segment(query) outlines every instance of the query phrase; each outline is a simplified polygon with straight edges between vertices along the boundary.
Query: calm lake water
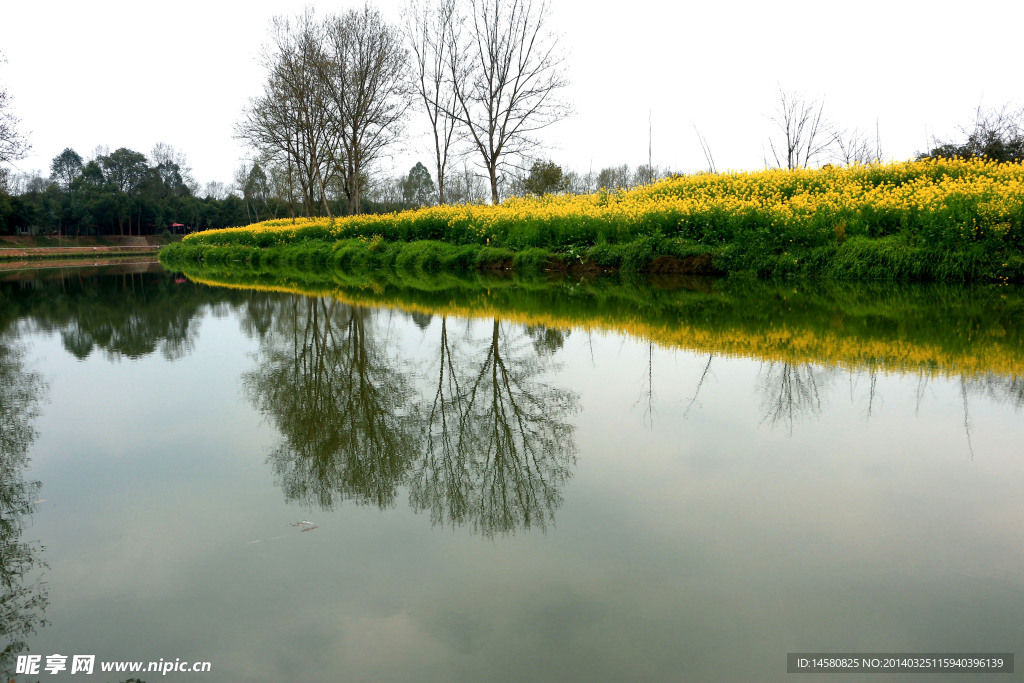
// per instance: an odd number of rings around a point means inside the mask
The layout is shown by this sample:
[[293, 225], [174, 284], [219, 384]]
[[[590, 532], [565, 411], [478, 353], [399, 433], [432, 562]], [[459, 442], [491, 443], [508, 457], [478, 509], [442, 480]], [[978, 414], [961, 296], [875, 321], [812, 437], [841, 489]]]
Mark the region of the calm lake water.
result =
[[[645, 283], [480, 281], [309, 283], [268, 279], [217, 287], [144, 265], [0, 274], [0, 531], [3, 540], [0, 645], [23, 642], [22, 654], [68, 655], [68, 672], [11, 677], [28, 680], [263, 681], [663, 681], [814, 680], [785, 672], [787, 652], [1016, 652], [1024, 640], [1024, 293], [1017, 289], [707, 282]], [[211, 662], [210, 673], [100, 673], [100, 661]], [[71, 654], [96, 656], [94, 675], [70, 674]]]

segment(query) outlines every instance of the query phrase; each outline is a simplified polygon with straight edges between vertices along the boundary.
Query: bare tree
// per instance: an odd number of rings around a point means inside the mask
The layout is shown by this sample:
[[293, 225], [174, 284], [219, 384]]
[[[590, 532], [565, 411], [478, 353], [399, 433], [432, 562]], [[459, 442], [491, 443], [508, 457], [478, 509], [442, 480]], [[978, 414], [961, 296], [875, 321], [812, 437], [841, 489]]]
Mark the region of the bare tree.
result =
[[361, 180], [386, 148], [397, 141], [402, 132], [401, 124], [410, 103], [406, 77], [408, 60], [400, 31], [385, 22], [379, 12], [367, 5], [360, 10], [351, 10], [327, 23], [327, 36], [330, 53], [325, 63], [326, 73], [321, 75], [338, 117], [341, 148], [344, 155], [341, 166], [349, 202], [349, 214], [360, 213]]
[[833, 376], [833, 370], [819, 367], [809, 363], [798, 364], [785, 361], [769, 361], [765, 373], [763, 364], [758, 376], [764, 413], [762, 422], [766, 422], [772, 427], [779, 425], [788, 426], [788, 431], [792, 436], [794, 424], [800, 419], [820, 415], [822, 410], [822, 391]]
[[154, 168], [158, 169], [166, 185], [172, 182], [169, 174], [177, 173], [178, 177], [183, 185], [189, 188], [193, 194], [197, 193], [199, 187], [192, 174], [192, 169], [189, 164], [185, 153], [176, 149], [167, 142], [157, 142], [151, 150], [150, 157]]
[[474, 149], [479, 154], [490, 183], [492, 204], [499, 204], [499, 170], [504, 167], [507, 157], [523, 157], [536, 146], [535, 133], [568, 115], [570, 107], [556, 96], [568, 84], [563, 72], [564, 60], [557, 37], [548, 30], [549, 7], [544, 0], [468, 0], [467, 15], [451, 22], [448, 37], [450, 48], [448, 75], [455, 92], [455, 109], [449, 113], [465, 126]]
[[776, 167], [789, 169], [804, 168], [816, 161], [829, 148], [834, 140], [823, 114], [824, 101], [813, 99], [806, 99], [799, 95], [779, 88], [778, 110], [771, 118], [778, 128], [779, 139], [770, 139], [769, 144]]
[[250, 223], [260, 222], [260, 207], [267, 208], [270, 187], [267, 175], [257, 160], [250, 165], [244, 162], [236, 169], [234, 176], [234, 186], [236, 191], [242, 198], [246, 205], [247, 217]]
[[448, 201], [453, 204], [484, 203], [488, 193], [488, 189], [482, 177], [471, 169], [464, 161], [462, 168], [449, 175]]
[[244, 140], [266, 157], [289, 167], [293, 166], [302, 191], [305, 215], [310, 216], [318, 202], [331, 217], [325, 189], [327, 182], [335, 171], [335, 151], [339, 145], [339, 130], [322, 75], [324, 60], [324, 29], [310, 8], [305, 13], [294, 19], [275, 17], [272, 21], [270, 46], [265, 49], [262, 61], [269, 74], [263, 95], [252, 100], [236, 130], [236, 136]]
[[651, 184], [665, 176], [662, 170], [655, 166], [648, 164], [640, 164], [634, 173], [633, 186], [641, 186]]
[[[6, 88], [0, 85], [0, 164], [4, 164], [24, 158], [30, 150], [30, 146], [24, 133], [19, 129], [20, 121], [11, 111], [12, 99]], [[0, 54], [0, 63], [6, 62], [2, 52]]]
[[833, 128], [832, 132], [833, 146], [832, 158], [839, 164], [848, 165], [855, 163], [868, 164], [881, 159], [882, 154], [876, 125], [875, 139], [873, 141], [869, 134], [860, 130], [859, 128], [847, 129]]
[[211, 198], [218, 200], [223, 200], [231, 194], [228, 188], [222, 182], [216, 181], [208, 181], [203, 190], [204, 197]]
[[693, 126], [702, 149], [703, 154], [708, 165], [708, 173], [717, 173], [715, 162], [714, 162], [710, 146], [704, 136], [700, 132], [695, 123], [694, 122]]
[[570, 170], [565, 173], [565, 181], [567, 193], [576, 195], [587, 194], [594, 192], [598, 189], [597, 184], [597, 177], [591, 170], [584, 174]]
[[437, 0], [436, 5], [428, 0], [422, 4], [417, 0], [411, 0], [405, 11], [407, 40], [412, 50], [412, 60], [414, 87], [422, 101], [431, 125], [435, 155], [435, 168], [437, 177], [438, 203], [446, 204], [446, 179], [448, 166], [454, 143], [458, 140], [458, 120], [449, 112], [454, 112], [456, 102], [454, 89], [447, 70], [450, 62], [453, 45], [449, 38], [452, 34], [452, 23], [456, 15], [456, 0]]
[[389, 205], [403, 205], [405, 201], [403, 191], [404, 177], [400, 175], [390, 175], [371, 178], [368, 186], [362, 187], [363, 197], [379, 203]]
[[628, 189], [633, 186], [633, 179], [634, 175], [630, 170], [628, 164], [624, 164], [620, 166], [608, 167], [603, 169], [597, 174], [597, 187], [611, 190], [616, 189]]
[[[268, 195], [279, 198], [287, 202], [293, 223], [295, 222], [295, 205], [296, 195], [301, 191], [294, 170], [294, 166], [289, 161], [285, 163], [276, 163], [270, 159], [264, 159], [263, 164], [268, 173]], [[276, 203], [273, 216], [276, 219]]]

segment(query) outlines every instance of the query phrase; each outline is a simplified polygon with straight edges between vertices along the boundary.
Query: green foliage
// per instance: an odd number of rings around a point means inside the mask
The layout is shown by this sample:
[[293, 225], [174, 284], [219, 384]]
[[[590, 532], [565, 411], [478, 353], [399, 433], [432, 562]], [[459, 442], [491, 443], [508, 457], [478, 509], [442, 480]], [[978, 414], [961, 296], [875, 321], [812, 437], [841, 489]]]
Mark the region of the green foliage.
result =
[[428, 170], [422, 163], [417, 162], [402, 183], [403, 198], [408, 207], [416, 207], [425, 206], [435, 203], [437, 190]]
[[530, 274], [542, 271], [555, 259], [549, 250], [533, 247], [517, 252], [513, 257], [512, 261], [515, 272], [523, 274]]
[[566, 182], [561, 167], [550, 161], [537, 161], [532, 164], [529, 175], [524, 182], [524, 186], [527, 192], [536, 195], [554, 194], [565, 190]]

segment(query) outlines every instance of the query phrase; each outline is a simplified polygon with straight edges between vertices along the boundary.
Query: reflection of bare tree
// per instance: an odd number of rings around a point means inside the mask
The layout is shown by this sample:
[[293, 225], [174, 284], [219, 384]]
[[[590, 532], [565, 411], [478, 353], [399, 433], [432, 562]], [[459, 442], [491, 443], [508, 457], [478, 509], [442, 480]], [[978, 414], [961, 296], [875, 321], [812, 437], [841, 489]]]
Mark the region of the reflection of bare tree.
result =
[[391, 505], [414, 456], [413, 419], [410, 413], [409, 379], [385, 357], [383, 344], [372, 337], [370, 311], [341, 304], [334, 300], [295, 297], [286, 299], [276, 314], [276, 331], [263, 339], [259, 368], [243, 377], [246, 391], [258, 409], [274, 421], [285, 439], [269, 457], [288, 500], [297, 500], [329, 509], [343, 499], [383, 506]]
[[639, 403], [644, 402], [644, 423], [653, 429], [653, 422], [655, 395], [653, 384], [653, 342], [648, 341], [647, 347], [647, 371], [644, 378], [645, 386], [637, 400], [634, 404], [634, 408]]
[[538, 375], [549, 366], [549, 358], [527, 340], [550, 339], [550, 334], [519, 335], [514, 341], [496, 319], [478, 370], [470, 373], [461, 367], [446, 315], [441, 317], [436, 373], [431, 373], [431, 391], [419, 401], [412, 393], [412, 380], [398, 360], [385, 356], [386, 341], [375, 338], [374, 312], [330, 300], [294, 297], [282, 301], [274, 315], [274, 328], [262, 338], [258, 368], [244, 376], [245, 391], [260, 411], [271, 418], [284, 437], [269, 459], [287, 498], [330, 509], [346, 498], [383, 507], [394, 504], [398, 487], [409, 484], [412, 509], [429, 512], [435, 524], [466, 525], [488, 537], [522, 528], [546, 527], [561, 502], [560, 490], [575, 461], [572, 428], [563, 418], [577, 407], [576, 394], [547, 385]]
[[710, 352], [709, 357], [695, 390], [694, 394], [684, 412], [683, 417], [685, 420], [696, 401], [710, 369], [714, 354]]
[[866, 412], [866, 416], [869, 420], [874, 411], [875, 399], [877, 395], [877, 388], [878, 368], [873, 367], [868, 370], [869, 378], [869, 396]]
[[[963, 410], [963, 424], [968, 451], [971, 459], [975, 457], [973, 445], [972, 422], [970, 416], [970, 400], [971, 396], [987, 398], [998, 404], [1008, 405], [1018, 409], [1024, 408], [1024, 377], [1013, 375], [1002, 375], [989, 372], [975, 375], [960, 374], [957, 379], [959, 392]], [[918, 372], [915, 394], [915, 415], [919, 415], [922, 402], [933, 376], [923, 371]]]
[[262, 292], [251, 292], [242, 304], [243, 312], [240, 318], [240, 323], [243, 333], [252, 338], [262, 339], [271, 328], [275, 310], [275, 302], [278, 298]]
[[39, 375], [23, 368], [19, 355], [6, 346], [0, 344], [0, 672], [5, 673], [4, 681], [13, 677], [14, 658], [27, 647], [24, 639], [44, 623], [41, 615], [48, 603], [46, 588], [37, 575], [45, 565], [39, 556], [42, 547], [21, 540], [25, 520], [33, 509], [40, 483], [24, 481], [23, 472], [28, 463], [27, 451], [35, 436], [31, 423], [37, 413], [37, 405], [46, 387]]
[[[928, 382], [928, 375], [923, 370], [919, 370], [917, 382], [915, 389], [915, 416], [919, 415], [921, 403], [924, 397]], [[851, 400], [852, 398], [852, 385], [851, 387]]]
[[792, 433], [795, 422], [806, 417], [820, 415], [822, 407], [821, 393], [825, 386], [829, 377], [828, 371], [808, 363], [800, 364], [773, 361], [768, 363], [767, 371], [762, 367], [758, 377], [758, 390], [762, 395], [763, 421], [774, 427], [779, 424], [788, 425], [788, 431]]
[[441, 318], [440, 341], [438, 355], [438, 378], [433, 400], [424, 426], [425, 436], [425, 450], [412, 475], [410, 494], [410, 503], [415, 510], [429, 510], [434, 524], [460, 523], [467, 518], [470, 493], [470, 475], [460, 447], [459, 435], [466, 416], [466, 397], [461, 389], [459, 374], [455, 366], [448, 331], [447, 316]]
[[973, 447], [969, 406], [969, 396], [973, 395], [986, 397], [999, 403], [1011, 405], [1018, 409], [1024, 406], [1024, 377], [986, 373], [972, 377], [960, 376], [960, 390], [963, 407], [964, 421], [964, 427], [969, 453], [973, 461], [975, 455]]
[[997, 402], [1003, 404], [1010, 405], [1017, 409], [1024, 408], [1024, 376], [1016, 375], [999, 375], [991, 373], [986, 373], [968, 378], [962, 378], [967, 393], [988, 397]]
[[[538, 378], [546, 366], [542, 356], [524, 349], [495, 318], [479, 371], [458, 383], [446, 340], [442, 339], [442, 365], [447, 367], [448, 379], [441, 373], [438, 395], [445, 395], [446, 404], [436, 399], [428, 426], [428, 453], [413, 484], [411, 499], [415, 509], [430, 509], [434, 523], [471, 524], [474, 530], [488, 537], [534, 527], [545, 528], [562, 502], [560, 491], [576, 460], [572, 426], [563, 421], [566, 415], [578, 409], [578, 397], [570, 391], [553, 387]], [[452, 419], [458, 419], [456, 436], [452, 434]]]

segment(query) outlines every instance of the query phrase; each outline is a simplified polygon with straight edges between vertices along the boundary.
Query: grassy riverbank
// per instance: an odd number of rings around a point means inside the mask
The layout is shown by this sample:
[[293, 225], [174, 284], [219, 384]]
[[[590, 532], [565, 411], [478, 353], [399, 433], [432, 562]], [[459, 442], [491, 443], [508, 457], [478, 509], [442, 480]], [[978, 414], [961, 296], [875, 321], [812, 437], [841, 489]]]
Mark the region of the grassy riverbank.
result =
[[282, 264], [304, 267], [389, 268], [429, 272], [497, 268], [525, 272], [554, 269], [713, 274], [749, 273], [762, 277], [804, 277], [1005, 282], [1024, 280], [1024, 166], [957, 160], [926, 161], [789, 171], [683, 175], [630, 191], [597, 193], [590, 195], [511, 199], [499, 206], [443, 206], [383, 215], [367, 215], [338, 219], [274, 220], [243, 227], [194, 234], [164, 250], [162, 257], [170, 263], [215, 263]]

